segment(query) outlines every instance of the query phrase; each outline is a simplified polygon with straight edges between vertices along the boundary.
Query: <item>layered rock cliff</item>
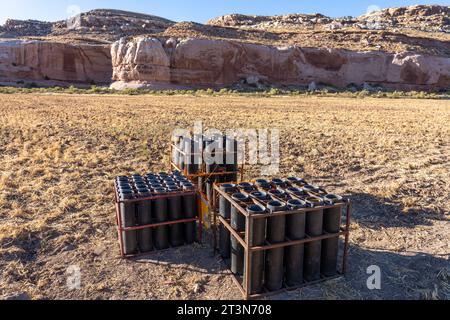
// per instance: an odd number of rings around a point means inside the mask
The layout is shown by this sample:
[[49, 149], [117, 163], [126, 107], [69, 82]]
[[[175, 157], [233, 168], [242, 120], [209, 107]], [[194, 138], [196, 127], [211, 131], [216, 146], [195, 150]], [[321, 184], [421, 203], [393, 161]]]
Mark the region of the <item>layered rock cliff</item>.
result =
[[259, 87], [290, 85], [299, 86], [318, 84], [331, 85], [339, 88], [381, 86], [387, 88], [407, 90], [449, 90], [450, 28], [450, 7], [419, 5], [378, 11], [359, 17], [332, 18], [321, 15], [292, 14], [281, 16], [261, 16], [227, 15], [212, 20], [205, 25], [191, 22], [175, 22], [156, 16], [109, 9], [94, 10], [81, 14], [73, 21], [50, 22], [10, 20], [0, 28], [0, 83], [47, 82], [83, 84], [120, 82], [122, 86], [157, 86], [161, 88], [177, 86], [190, 87], [219, 87], [244, 83]]
[[0, 42], [0, 82], [34, 81], [53, 81], [75, 83], [84, 83], [88, 84], [97, 83], [101, 83], [105, 84], [110, 83], [112, 74], [112, 68], [110, 50], [110, 45], [69, 44], [39, 41], [14, 40]]
[[113, 44], [111, 52], [113, 68], [113, 80], [123, 82], [138, 82], [144, 85], [158, 85], [165, 84], [193, 86], [226, 86], [241, 82], [252, 84], [260, 83], [271, 85], [307, 85], [312, 82], [321, 83], [341, 88], [354, 85], [372, 84], [394, 89], [415, 90], [433, 90], [448, 89], [450, 85], [450, 58], [410, 53], [357, 52], [339, 49], [311, 48], [304, 48], [296, 46], [277, 47], [230, 41], [199, 39], [186, 39], [182, 40], [170, 39], [166, 41], [155, 38], [139, 37], [129, 40], [123, 39]]

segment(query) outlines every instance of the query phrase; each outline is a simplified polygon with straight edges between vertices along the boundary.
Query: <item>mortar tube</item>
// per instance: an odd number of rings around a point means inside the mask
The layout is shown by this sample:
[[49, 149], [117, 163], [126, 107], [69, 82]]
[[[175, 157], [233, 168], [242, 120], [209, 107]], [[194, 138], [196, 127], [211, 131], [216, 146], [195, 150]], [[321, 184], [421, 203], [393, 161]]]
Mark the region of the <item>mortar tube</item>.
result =
[[121, 182], [125, 183], [129, 183], [129, 178], [125, 176], [120, 176], [116, 178], [116, 181], [119, 185]]
[[235, 139], [230, 137], [226, 137], [225, 146], [225, 165], [227, 172], [235, 172], [228, 175], [227, 176], [227, 182], [237, 182], [238, 178], [238, 174], [237, 171], [239, 171], [238, 156], [238, 141]]
[[[177, 165], [179, 169], [183, 171], [184, 170], [186, 169], [185, 164], [185, 155], [179, 151], [179, 156]], [[185, 138], [182, 136], [181, 136], [179, 141], [178, 148], [183, 151], [185, 151]]]
[[[221, 223], [219, 226], [219, 252], [223, 259], [229, 259], [231, 254], [230, 243], [230, 233]], [[219, 215], [226, 219], [231, 219], [231, 203], [220, 194], [219, 201]], [[236, 190], [236, 186], [233, 184], [220, 184], [220, 190], [227, 193], [231, 193]]]
[[269, 200], [267, 193], [260, 191], [254, 191], [250, 193], [250, 197], [259, 201], [265, 202], [265, 201]]
[[164, 187], [162, 185], [158, 184], [153, 184], [155, 185], [151, 185], [150, 187], [152, 191], [154, 191], [160, 189], [164, 189]]
[[[196, 195], [186, 195], [182, 197], [182, 204], [184, 216], [183, 218], [187, 219], [196, 217], [198, 214]], [[191, 244], [195, 242], [196, 238], [196, 222], [189, 222], [184, 224], [184, 234], [185, 240], [187, 244]], [[191, 184], [186, 184], [182, 186], [184, 191], [196, 191], [195, 185]]]
[[[136, 227], [136, 208], [135, 203], [120, 202], [121, 228]], [[134, 230], [130, 231], [122, 231], [123, 251], [125, 255], [134, 254], [138, 252], [137, 232]], [[119, 195], [120, 200], [124, 201], [129, 200], [134, 198], [132, 191], [127, 191], [123, 190]]]
[[[151, 213], [152, 205], [152, 200], [142, 200], [137, 203], [137, 213], [138, 225], [142, 226], [151, 224], [152, 220], [152, 211]], [[153, 246], [152, 231], [151, 227], [146, 229], [138, 230], [137, 237], [138, 235], [138, 242], [139, 248], [141, 252], [148, 252], [153, 250]], [[139, 192], [139, 197], [147, 197], [151, 196], [151, 195], [148, 189], [140, 189]]]
[[266, 191], [267, 191], [271, 189], [271, 185], [269, 181], [265, 179], [258, 179], [255, 184], [257, 187]]
[[245, 192], [249, 193], [255, 190], [255, 188], [253, 184], [248, 182], [242, 182], [238, 184], [238, 188]]
[[[278, 248], [267, 250], [265, 262], [265, 287], [270, 291], [276, 291], [281, 289], [283, 285], [284, 267], [284, 248]], [[274, 244], [286, 241], [285, 240], [285, 233], [286, 217], [284, 216], [271, 217], [267, 219], [267, 234], [266, 238], [269, 243]], [[268, 210], [272, 213], [276, 212], [285, 211], [287, 210], [286, 204], [279, 201], [270, 201], [267, 205]]]
[[[234, 274], [238, 275], [242, 275], [244, 271], [244, 249], [237, 239], [231, 234], [231, 270]], [[230, 209], [231, 215], [231, 227], [239, 233], [244, 232], [245, 230], [245, 216], [240, 213], [233, 205]], [[245, 205], [250, 202], [250, 198], [248, 196], [241, 193], [236, 193], [232, 195], [232, 199], [240, 204]]]
[[194, 174], [196, 173], [195, 166], [194, 161], [195, 163], [195, 158], [194, 151], [195, 153], [194, 147], [195, 145], [193, 139], [187, 138], [184, 141], [184, 147], [185, 155], [184, 160], [185, 164], [185, 168], [188, 175]]
[[[264, 251], [257, 251], [251, 253], [252, 257], [251, 261], [252, 261], [251, 269], [250, 288], [250, 294], [258, 294], [262, 292], [263, 288], [264, 264]], [[252, 241], [250, 241], [248, 233], [246, 236], [246, 242], [251, 244], [253, 246], [260, 246], [265, 244], [266, 219], [253, 219], [253, 233]], [[255, 205], [251, 205], [247, 207], [247, 212], [251, 215], [259, 214], [263, 214], [267, 212], [265, 206]], [[245, 274], [248, 267], [244, 262], [244, 280], [245, 278]]]
[[[183, 219], [182, 202], [182, 196], [177, 196], [175, 197], [171, 197], [167, 199], [168, 207], [168, 211], [169, 221], [175, 221]], [[176, 247], [180, 246], [184, 244], [184, 228], [182, 224], [174, 224], [169, 226], [169, 242], [172, 247]], [[171, 193], [181, 191], [176, 187], [169, 187], [167, 191]]]
[[147, 188], [147, 184], [143, 183], [135, 183], [134, 185], [136, 189], [145, 189]]
[[207, 201], [210, 203], [212, 203], [213, 189], [213, 177], [208, 177], [205, 182], [206, 188], [206, 193]]
[[[209, 145], [215, 141], [212, 140], [204, 140], [205, 148], [205, 153], [207, 149], [211, 154], [209, 155], [211, 156], [204, 160], [206, 161], [205, 167], [206, 173], [212, 173], [216, 172], [217, 165], [215, 162], [211, 163], [214, 158], [214, 152], [210, 152], [208, 148]], [[207, 177], [205, 182], [206, 186], [206, 193], [207, 199], [211, 204], [212, 200], [212, 194], [213, 186], [214, 182], [218, 181], [216, 176], [212, 175]]]
[[[337, 274], [337, 264], [339, 248], [339, 236], [322, 240], [321, 273], [325, 276], [329, 277]], [[330, 234], [339, 232], [340, 228], [342, 211], [342, 207], [338, 206], [333, 208], [325, 209], [323, 215], [323, 230]], [[327, 194], [324, 198], [326, 205], [333, 205], [339, 203], [343, 201], [342, 197], [335, 195], [331, 194]]]
[[268, 195], [272, 197], [276, 197], [277, 198], [282, 199], [284, 200], [287, 196], [284, 190], [278, 189], [273, 189], [268, 191]]
[[129, 184], [122, 183], [124, 184], [119, 184], [117, 187], [118, 190], [128, 190], [132, 191], [132, 186]]
[[275, 178], [273, 179], [272, 180], [272, 184], [276, 186], [278, 188], [284, 188], [286, 187], [286, 183], [283, 179]]
[[299, 179], [296, 177], [289, 177], [285, 180], [287, 181], [290, 186], [291, 184], [291, 186], [296, 184], [297, 183]]
[[164, 184], [167, 189], [174, 189], [178, 188], [178, 185], [174, 182], [167, 182]]
[[303, 186], [308, 184], [306, 180], [302, 178], [297, 178], [297, 182], [296, 180], [295, 185], [299, 187], [303, 187]]
[[[285, 279], [286, 285], [292, 287], [300, 285], [303, 283], [304, 248], [304, 244], [299, 244], [297, 245], [285, 247]], [[286, 237], [290, 240], [300, 240], [305, 238], [305, 231], [306, 213], [298, 213], [296, 214], [290, 214], [286, 216]], [[306, 207], [306, 201], [294, 199], [287, 202], [289, 210], [298, 210]]]
[[[305, 244], [304, 263], [304, 279], [307, 281], [311, 281], [320, 280], [321, 248], [322, 241], [318, 240], [318, 241], [309, 242]], [[306, 217], [305, 230], [306, 234], [311, 237], [318, 236], [322, 235], [323, 231], [323, 212], [322, 208], [317, 210], [307, 212]], [[305, 199], [308, 206], [313, 207], [322, 206], [323, 202], [320, 198], [314, 197], [309, 197]]]
[[207, 158], [205, 155], [205, 161], [206, 173], [211, 173], [216, 172], [218, 165], [215, 160], [216, 151], [215, 149], [211, 150], [209, 146], [215, 142], [215, 140], [213, 139], [208, 139], [210, 140], [205, 140], [205, 146], [204, 155], [208, 154]]
[[[222, 172], [226, 172], [227, 170], [226, 157], [226, 136], [222, 135], [219, 135], [218, 137], [219, 145], [218, 143], [218, 148], [216, 150], [216, 158], [220, 159], [220, 163], [216, 163], [217, 167], [217, 171]], [[223, 183], [230, 182], [229, 179], [228, 175], [220, 175], [216, 177], [216, 181], [219, 183]]]
[[319, 190], [319, 187], [308, 184], [307, 184], [303, 186], [302, 185], [302, 189], [305, 193], [312, 194], [313, 194]]
[[291, 187], [287, 189], [286, 188], [286, 192], [290, 195], [291, 195], [295, 197], [303, 197], [305, 195], [302, 189], [295, 187]]
[[[167, 203], [167, 198], [158, 198], [153, 201], [152, 213], [154, 214], [155, 223], [168, 222]], [[153, 233], [154, 239], [154, 245], [157, 250], [161, 250], [169, 248], [169, 239], [168, 226], [160, 226], [155, 228]], [[166, 189], [162, 188], [154, 189], [154, 193], [157, 197], [159, 195], [163, 195], [167, 193]]]
[[[172, 148], [172, 162], [176, 165], [178, 166], [179, 162], [180, 156], [181, 155], [177, 148]], [[180, 142], [181, 137], [179, 136], [174, 136], [172, 140], [174, 146], [178, 147]]]

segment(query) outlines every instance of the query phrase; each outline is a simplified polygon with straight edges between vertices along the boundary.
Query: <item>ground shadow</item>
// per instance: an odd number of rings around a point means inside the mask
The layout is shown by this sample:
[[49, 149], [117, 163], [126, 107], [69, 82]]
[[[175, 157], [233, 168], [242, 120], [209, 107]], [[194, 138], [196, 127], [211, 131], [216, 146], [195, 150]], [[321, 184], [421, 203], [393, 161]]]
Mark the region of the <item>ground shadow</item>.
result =
[[352, 220], [364, 227], [377, 230], [384, 228], [400, 227], [407, 228], [413, 228], [419, 225], [429, 226], [433, 225], [433, 220], [448, 220], [448, 217], [446, 217], [440, 213], [430, 210], [419, 210], [409, 209], [406, 211], [404, 206], [400, 203], [392, 202], [387, 199], [377, 197], [371, 194], [363, 193], [355, 193], [347, 197], [353, 202]]
[[181, 246], [158, 252], [153, 252], [130, 259], [137, 263], [160, 265], [175, 266], [183, 269], [187, 271], [192, 271], [205, 274], [219, 274], [225, 272], [227, 268], [222, 259], [214, 253], [212, 244], [213, 242], [213, 237], [211, 232], [204, 232], [201, 244], [197, 242], [191, 245]]
[[[450, 261], [448, 255], [433, 255], [422, 253], [402, 253], [368, 249], [355, 245], [350, 245], [347, 263], [347, 271], [345, 277], [283, 293], [270, 297], [270, 299], [356, 299], [450, 299]], [[181, 268], [187, 271], [196, 272], [208, 275], [221, 274], [232, 277], [228, 270], [228, 261], [224, 261], [217, 255], [213, 255], [211, 234], [207, 233], [202, 245], [197, 245], [175, 248], [162, 252], [155, 253], [133, 259], [137, 263], [161, 264]], [[369, 277], [368, 268], [373, 265], [380, 267], [381, 277], [381, 289], [370, 290], [367, 286], [367, 281]], [[343, 241], [341, 244], [340, 258], [342, 258]]]
[[[364, 249], [356, 245], [351, 245], [349, 251], [346, 275], [342, 278], [276, 296], [272, 299], [395, 299], [450, 299], [450, 261], [448, 255], [436, 256], [422, 253], [406, 254], [401, 254], [393, 252]], [[378, 266], [380, 271], [380, 289], [369, 289], [367, 285], [368, 278], [374, 273], [368, 273], [369, 266]]]
[[[18, 261], [23, 264], [31, 263], [37, 259], [38, 252], [41, 248], [42, 244], [42, 239], [40, 234], [36, 232], [29, 233], [28, 240], [18, 239], [13, 239], [4, 241], [3, 249], [6, 249], [1, 259], [6, 262], [14, 261]], [[7, 250], [14, 247], [14, 250], [9, 251]]]

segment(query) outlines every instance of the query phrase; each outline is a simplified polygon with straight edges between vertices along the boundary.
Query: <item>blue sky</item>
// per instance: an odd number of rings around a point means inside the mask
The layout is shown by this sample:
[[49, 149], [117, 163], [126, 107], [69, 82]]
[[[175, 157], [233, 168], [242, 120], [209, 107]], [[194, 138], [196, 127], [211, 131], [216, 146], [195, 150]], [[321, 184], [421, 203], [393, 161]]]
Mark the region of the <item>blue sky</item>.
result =
[[381, 0], [339, 0], [207, 0], [77, 0], [13, 0], [4, 2], [0, 11], [0, 23], [4, 23], [7, 18], [24, 19], [34, 19], [52, 21], [65, 19], [68, 15], [68, 8], [74, 5], [85, 11], [96, 8], [112, 8], [158, 15], [176, 21], [189, 21], [204, 22], [210, 18], [229, 13], [236, 13], [268, 15], [291, 13], [322, 13], [333, 17], [350, 15], [358, 16], [366, 12], [368, 7], [375, 6], [382, 8], [418, 4], [433, 4], [450, 5], [450, 0], [442, 1], [436, 0], [432, 1], [420, 0], [393, 0], [389, 1]]

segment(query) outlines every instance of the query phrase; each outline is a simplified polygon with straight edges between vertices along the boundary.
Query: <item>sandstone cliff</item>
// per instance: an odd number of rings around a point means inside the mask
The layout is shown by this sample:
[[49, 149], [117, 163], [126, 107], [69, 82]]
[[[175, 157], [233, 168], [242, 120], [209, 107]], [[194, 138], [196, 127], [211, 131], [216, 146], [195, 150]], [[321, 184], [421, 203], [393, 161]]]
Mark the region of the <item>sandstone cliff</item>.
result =
[[74, 83], [110, 83], [112, 72], [112, 68], [110, 52], [110, 46], [106, 45], [75, 45], [59, 43], [36, 41], [13, 40], [0, 42], [0, 82], [14, 82], [22, 80], [45, 81], [58, 81]]
[[155, 85], [220, 86], [231, 85], [241, 81], [251, 84], [286, 85], [307, 85], [312, 82], [322, 83], [340, 88], [344, 88], [351, 85], [361, 85], [365, 84], [380, 85], [387, 88], [411, 90], [431, 90], [448, 89], [450, 85], [450, 58], [407, 53], [359, 52], [338, 49], [304, 48], [296, 46], [282, 47], [267, 46], [240, 42], [202, 39], [188, 39], [180, 40], [170, 39], [166, 41], [155, 38], [139, 37], [129, 41], [122, 39], [112, 45], [113, 80], [123, 82], [139, 82], [143, 85]]
[[216, 26], [225, 26], [237, 28], [247, 28], [264, 30], [273, 29], [289, 29], [294, 30], [303, 28], [324, 29], [328, 29], [333, 30], [354, 28], [372, 30], [385, 30], [396, 29], [417, 30], [429, 32], [445, 32], [450, 33], [450, 6], [428, 5], [416, 5], [406, 7], [390, 8], [378, 11], [374, 11], [356, 18], [352, 17], [333, 18], [318, 14], [306, 15], [308, 14], [292, 14], [273, 16], [259, 16], [253, 15], [231, 14], [222, 16], [209, 20], [206, 24]]
[[9, 20], [0, 29], [0, 41], [0, 83], [45, 82], [57, 82], [84, 84], [101, 83], [110, 84], [112, 79], [123, 84], [137, 86], [148, 85], [163, 88], [176, 86], [189, 87], [219, 87], [245, 83], [253, 86], [262, 87], [287, 85], [302, 86], [318, 84], [331, 85], [339, 88], [381, 86], [387, 88], [407, 90], [449, 90], [450, 28], [450, 8], [446, 6], [420, 5], [386, 9], [358, 17], [332, 18], [321, 15], [292, 14], [281, 16], [226, 15], [212, 20], [207, 25], [190, 22], [174, 22], [156, 16], [109, 9], [93, 10], [80, 15], [76, 27], [65, 21], [51, 22]]

